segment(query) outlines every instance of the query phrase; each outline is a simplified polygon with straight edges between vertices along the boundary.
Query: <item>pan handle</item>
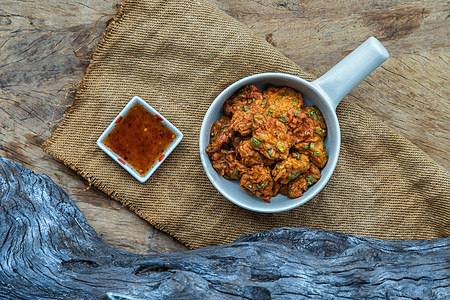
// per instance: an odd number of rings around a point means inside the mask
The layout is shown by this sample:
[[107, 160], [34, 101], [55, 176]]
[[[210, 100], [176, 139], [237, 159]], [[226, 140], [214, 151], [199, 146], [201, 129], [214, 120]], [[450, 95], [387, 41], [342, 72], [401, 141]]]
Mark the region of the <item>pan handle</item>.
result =
[[334, 109], [335, 109], [341, 100], [357, 85], [388, 58], [389, 54], [383, 45], [375, 37], [371, 37], [343, 59], [331, 69], [319, 78], [311, 83], [328, 96]]

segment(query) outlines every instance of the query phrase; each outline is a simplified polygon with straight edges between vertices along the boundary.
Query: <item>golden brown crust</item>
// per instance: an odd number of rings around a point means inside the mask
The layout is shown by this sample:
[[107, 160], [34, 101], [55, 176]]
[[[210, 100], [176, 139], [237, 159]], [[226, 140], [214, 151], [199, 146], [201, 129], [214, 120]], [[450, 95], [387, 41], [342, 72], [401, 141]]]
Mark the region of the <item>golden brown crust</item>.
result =
[[317, 107], [303, 107], [303, 98], [300, 93], [288, 87], [279, 87], [269, 86], [262, 94], [254, 84], [243, 87], [234, 95], [227, 100], [223, 106], [225, 115], [212, 126], [210, 144], [206, 150], [210, 156], [213, 166], [220, 175], [228, 179], [240, 179], [240, 186], [249, 193], [257, 196], [268, 202], [279, 193], [284, 194], [291, 198], [301, 197], [306, 190], [320, 179], [320, 168], [324, 167], [328, 159], [323, 141], [328, 131], [322, 115]]
[[255, 165], [242, 175], [240, 182], [240, 186], [245, 190], [251, 194], [255, 195], [270, 203], [270, 199], [275, 195], [273, 195], [274, 187], [274, 182], [271, 175], [271, 170], [268, 166]]
[[263, 95], [256, 86], [252, 85], [247, 85], [238, 90], [238, 92], [227, 100], [225, 102], [223, 106], [224, 114], [229, 117], [233, 115], [236, 111], [248, 111], [249, 107], [254, 101], [263, 99]]
[[223, 150], [223, 149], [218, 152], [212, 153], [211, 159], [213, 168], [219, 173], [219, 175], [224, 177], [230, 180], [239, 179], [242, 175], [248, 168], [242, 164], [237, 158], [236, 152], [233, 150]]

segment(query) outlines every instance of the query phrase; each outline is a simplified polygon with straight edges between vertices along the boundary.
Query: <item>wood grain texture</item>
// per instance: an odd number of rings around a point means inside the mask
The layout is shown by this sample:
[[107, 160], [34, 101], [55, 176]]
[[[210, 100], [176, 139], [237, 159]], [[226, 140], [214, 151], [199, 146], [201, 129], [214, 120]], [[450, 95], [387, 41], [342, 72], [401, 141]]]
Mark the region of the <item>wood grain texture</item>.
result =
[[281, 228], [245, 236], [228, 245], [203, 248], [187, 252], [145, 255], [130, 253], [107, 246], [91, 227], [80, 211], [65, 193], [45, 175], [36, 175], [29, 169], [0, 157], [0, 237], [0, 299], [105, 299], [106, 295], [121, 295], [123, 299], [341, 299], [447, 299], [450, 295], [450, 238], [421, 241], [383, 241], [347, 235], [331, 231], [297, 228]]
[[[272, 0], [212, 0], [218, 7], [250, 28], [303, 68], [317, 76], [321, 75], [371, 35], [378, 37], [390, 52], [391, 58], [367, 78], [347, 96], [415, 144], [446, 169], [450, 171], [450, 160], [448, 153], [450, 149], [449, 52], [449, 4], [442, 0], [415, 1], [411, 0], [390, 1], [348, 0], [333, 1], [319, 0], [314, 1]], [[46, 173], [56, 182], [64, 187], [92, 225], [110, 245], [126, 250], [142, 253], [166, 253], [186, 249], [172, 238], [156, 230], [129, 211], [110, 199], [94, 188], [90, 188], [73, 172], [43, 152], [41, 146], [54, 127], [46, 129], [62, 117], [66, 106], [72, 102], [73, 95], [60, 90], [80, 81], [88, 65], [89, 57], [104, 29], [107, 15], [93, 27], [102, 14], [110, 14], [116, 11], [115, 1], [97, 0], [84, 1], [68, 0], [31, 1], [3, 0], [0, 9], [0, 155], [22, 163], [38, 173]]]

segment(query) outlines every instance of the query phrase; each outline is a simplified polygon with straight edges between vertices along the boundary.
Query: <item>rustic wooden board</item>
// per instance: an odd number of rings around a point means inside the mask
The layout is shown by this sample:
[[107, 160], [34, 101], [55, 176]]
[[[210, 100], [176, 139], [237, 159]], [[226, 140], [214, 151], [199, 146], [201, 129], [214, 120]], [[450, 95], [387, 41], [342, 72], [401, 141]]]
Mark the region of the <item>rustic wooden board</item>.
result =
[[[371, 35], [378, 37], [390, 52], [392, 57], [347, 96], [415, 144], [446, 169], [450, 169], [449, 117], [450, 113], [449, 90], [449, 25], [447, 19], [450, 9], [446, 1], [440, 0], [415, 1], [411, 0], [392, 1], [346, 0], [339, 1], [247, 0], [212, 0], [217, 6], [246, 25], [298, 64], [318, 77]], [[155, 229], [129, 211], [94, 188], [89, 188], [86, 183], [73, 172], [43, 152], [41, 146], [63, 114], [65, 107], [71, 103], [73, 95], [59, 89], [67, 88], [80, 81], [88, 65], [89, 57], [105, 27], [105, 22], [110, 16], [106, 15], [94, 26], [99, 17], [116, 12], [115, 1], [97, 0], [84, 1], [64, 0], [35, 1], [3, 0], [0, 11], [0, 155], [21, 163], [38, 173], [45, 173], [66, 189], [94, 228], [108, 244], [126, 250], [141, 253], [164, 253], [185, 250], [177, 241]]]

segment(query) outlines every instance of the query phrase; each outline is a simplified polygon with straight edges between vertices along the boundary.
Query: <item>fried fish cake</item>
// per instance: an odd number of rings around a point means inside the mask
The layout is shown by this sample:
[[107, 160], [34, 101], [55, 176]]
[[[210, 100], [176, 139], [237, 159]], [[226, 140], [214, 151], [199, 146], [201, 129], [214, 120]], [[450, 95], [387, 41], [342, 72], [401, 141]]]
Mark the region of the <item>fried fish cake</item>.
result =
[[263, 96], [259, 89], [253, 85], [247, 85], [238, 90], [238, 92], [227, 100], [224, 102], [223, 109], [226, 116], [230, 117], [237, 111], [242, 111], [246, 112], [250, 109], [250, 105], [257, 100], [262, 100]]
[[290, 121], [287, 125], [292, 137], [294, 145], [299, 144], [310, 138], [314, 136], [314, 129], [313, 122], [307, 116], [305, 112], [301, 108], [296, 110], [289, 110], [288, 114]]
[[313, 133], [318, 135], [319, 136], [323, 139], [324, 139], [327, 133], [327, 127], [325, 123], [324, 119], [318, 107], [316, 106], [307, 106], [303, 108], [302, 109], [310, 120], [311, 120], [313, 128]]
[[236, 149], [240, 156], [242, 164], [247, 165], [245, 166], [262, 165], [270, 165], [274, 163], [274, 160], [270, 160], [265, 157], [258, 151], [253, 148], [253, 144], [251, 140], [242, 140], [236, 148]]
[[291, 138], [285, 125], [280, 121], [271, 117], [256, 114], [253, 119], [253, 124], [254, 128], [252, 138], [252, 142], [254, 149], [258, 151], [267, 158], [272, 160], [279, 159], [286, 159], [289, 154], [289, 149], [291, 145]]
[[280, 192], [290, 198], [296, 198], [301, 197], [306, 190], [311, 186], [315, 184], [321, 177], [319, 168], [312, 163], [310, 165], [308, 172], [302, 174], [287, 184], [282, 186]]
[[267, 103], [266, 111], [266, 115], [277, 119], [286, 124], [290, 122], [291, 115], [288, 115], [288, 111], [293, 110], [295, 111], [303, 106], [303, 99], [302, 94], [288, 87], [281, 87], [281, 88], [270, 86], [263, 92], [264, 99]]
[[228, 123], [230, 123], [230, 118], [226, 116], [222, 116], [219, 120], [214, 123], [211, 128], [210, 139], [210, 143], [214, 143], [221, 134], [222, 133], [223, 133], [225, 128]]
[[270, 199], [274, 196], [274, 182], [271, 175], [271, 170], [268, 166], [255, 165], [242, 175], [240, 182], [241, 188], [245, 190], [249, 193], [257, 196], [269, 203], [270, 203]]
[[223, 150], [223, 149], [218, 152], [213, 153], [211, 157], [212, 166], [219, 174], [225, 178], [230, 180], [239, 179], [243, 173], [247, 170], [247, 167], [242, 164], [237, 158], [236, 152], [232, 150]]
[[291, 88], [270, 86], [262, 93], [255, 85], [248, 85], [243, 87], [223, 104], [225, 115], [211, 127], [210, 144], [206, 150], [211, 159], [213, 166], [220, 175], [228, 179], [240, 179], [240, 186], [251, 194], [258, 196], [268, 202], [280, 192], [291, 198], [300, 197], [309, 187], [317, 182], [321, 176], [319, 168], [323, 168], [329, 159], [323, 142], [327, 132], [327, 128], [320, 110], [315, 106], [303, 107], [304, 101], [301, 94]]
[[295, 152], [290, 156], [288, 158], [277, 163], [272, 171], [272, 175], [274, 176], [274, 180], [278, 181], [282, 184], [286, 184], [288, 183], [302, 174], [307, 172], [310, 167], [310, 161], [307, 155], [301, 154]]
[[309, 146], [307, 150], [310, 159], [314, 164], [320, 168], [323, 168], [326, 164], [328, 160], [328, 155], [325, 147], [324, 142], [320, 136], [316, 135], [311, 139], [309, 141]]

